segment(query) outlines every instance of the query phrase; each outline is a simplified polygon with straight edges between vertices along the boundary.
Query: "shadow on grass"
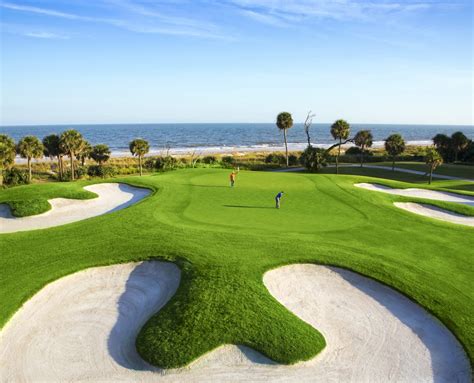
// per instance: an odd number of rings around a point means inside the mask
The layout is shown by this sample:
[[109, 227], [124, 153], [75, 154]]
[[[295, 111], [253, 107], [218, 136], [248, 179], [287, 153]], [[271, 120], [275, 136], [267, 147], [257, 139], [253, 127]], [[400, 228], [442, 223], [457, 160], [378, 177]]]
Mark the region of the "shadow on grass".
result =
[[232, 208], [236, 208], [253, 209], [275, 209], [275, 207], [265, 206], [260, 206], [242, 205], [222, 205], [225, 207]]

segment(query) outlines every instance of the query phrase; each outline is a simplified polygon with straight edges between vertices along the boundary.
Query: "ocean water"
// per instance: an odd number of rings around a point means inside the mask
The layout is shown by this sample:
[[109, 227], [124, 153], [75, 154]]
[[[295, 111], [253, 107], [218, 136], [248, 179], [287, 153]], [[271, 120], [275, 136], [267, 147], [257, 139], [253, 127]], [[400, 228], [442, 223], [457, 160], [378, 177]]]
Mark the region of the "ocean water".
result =
[[[0, 126], [0, 133], [8, 134], [16, 140], [26, 135], [35, 135], [41, 139], [48, 134], [58, 133], [71, 128], [78, 130], [93, 145], [101, 143], [109, 144], [113, 155], [129, 155], [128, 143], [132, 140], [139, 137], [148, 140], [151, 146], [151, 155], [168, 151], [172, 154], [183, 154], [195, 151], [199, 153], [283, 150], [283, 136], [274, 123], [185, 123], [182, 124], [123, 124], [89, 125]], [[438, 133], [444, 133], [449, 135], [457, 131], [463, 131], [469, 138], [474, 139], [474, 126], [470, 125], [461, 126], [447, 125], [402, 125], [380, 124], [352, 124], [351, 135], [362, 129], [370, 129], [374, 137], [374, 146], [382, 146], [384, 138], [393, 133], [400, 133], [409, 144], [430, 144], [432, 137]], [[335, 142], [330, 134], [330, 124], [314, 123], [311, 129], [311, 141], [315, 146], [327, 147]], [[288, 132], [288, 141], [290, 150], [297, 150], [304, 149], [306, 145], [306, 137], [302, 124], [295, 124]]]

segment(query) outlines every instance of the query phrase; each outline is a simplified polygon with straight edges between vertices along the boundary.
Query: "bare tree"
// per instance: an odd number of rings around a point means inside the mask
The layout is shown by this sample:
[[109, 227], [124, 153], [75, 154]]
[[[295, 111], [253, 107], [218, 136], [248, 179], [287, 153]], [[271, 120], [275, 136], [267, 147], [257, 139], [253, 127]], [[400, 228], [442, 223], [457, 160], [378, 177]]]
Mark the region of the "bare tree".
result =
[[196, 150], [193, 150], [195, 151], [189, 153], [190, 159], [191, 167], [194, 168], [196, 164], [200, 157], [201, 153], [202, 152], [196, 153]]
[[306, 119], [304, 123], [304, 129], [307, 137], [308, 147], [311, 147], [310, 130], [310, 128], [312, 124], [313, 117], [317, 116], [315, 115], [317, 114], [312, 114], [312, 111], [310, 110], [307, 115]]

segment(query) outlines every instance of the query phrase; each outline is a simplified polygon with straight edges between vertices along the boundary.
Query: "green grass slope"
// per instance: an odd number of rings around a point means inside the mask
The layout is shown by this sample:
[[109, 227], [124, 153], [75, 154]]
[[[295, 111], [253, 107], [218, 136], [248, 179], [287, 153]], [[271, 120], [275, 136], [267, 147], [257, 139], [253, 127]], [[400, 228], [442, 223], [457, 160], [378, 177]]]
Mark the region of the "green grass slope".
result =
[[13, 216], [22, 217], [43, 213], [51, 209], [48, 199], [59, 198], [90, 199], [96, 197], [96, 194], [82, 189], [88, 183], [84, 182], [76, 183], [53, 183], [26, 185], [0, 190], [0, 203], [4, 203], [9, 205]]
[[[182, 270], [182, 281], [176, 294], [164, 308], [149, 320], [138, 336], [137, 349], [146, 360], [162, 367], [176, 367], [186, 365], [204, 353], [226, 343], [247, 345], [284, 364], [309, 359], [324, 348], [325, 343], [321, 334], [288, 311], [268, 293], [261, 279], [266, 270], [290, 263], [309, 262], [345, 267], [378, 280], [402, 292], [432, 312], [450, 328], [463, 344], [472, 360], [474, 355], [474, 298], [472, 260], [474, 253], [474, 229], [410, 214], [395, 207], [392, 202], [406, 199], [353, 187], [356, 182], [383, 182], [380, 178], [346, 175], [257, 172], [240, 172], [234, 189], [228, 187], [228, 170], [189, 169], [143, 177], [133, 177], [113, 180], [151, 188], [156, 193], [134, 206], [106, 215], [50, 229], [0, 235], [0, 295], [1, 299], [0, 322], [3, 326], [22, 303], [47, 283], [67, 274], [93, 266], [148, 259], [162, 259], [176, 262]], [[31, 198], [31, 194], [51, 198], [63, 190], [51, 190], [49, 185], [35, 186], [0, 191], [0, 201]], [[285, 191], [280, 211], [274, 208], [274, 195], [281, 190]], [[76, 192], [79, 184], [60, 184]], [[444, 181], [436, 181], [433, 186], [442, 185]], [[399, 182], [398, 187], [412, 186]]]

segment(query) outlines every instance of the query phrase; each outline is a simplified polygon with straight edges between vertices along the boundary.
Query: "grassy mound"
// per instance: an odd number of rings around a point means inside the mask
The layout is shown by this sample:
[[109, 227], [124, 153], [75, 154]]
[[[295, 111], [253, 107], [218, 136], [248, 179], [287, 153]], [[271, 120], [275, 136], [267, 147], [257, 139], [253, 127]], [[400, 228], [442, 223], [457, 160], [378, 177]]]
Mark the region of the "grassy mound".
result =
[[21, 186], [0, 190], [0, 203], [8, 204], [14, 217], [22, 217], [40, 214], [45, 212], [51, 209], [51, 205], [48, 203], [48, 199], [57, 198], [86, 199], [90, 199], [98, 196], [94, 193], [84, 190], [83, 187], [87, 183], [81, 182], [76, 183], [55, 183], [28, 185]]
[[[184, 366], [206, 352], [227, 343], [248, 345], [280, 363], [292, 363], [311, 358], [325, 346], [322, 335], [287, 310], [272, 297], [263, 285], [262, 278], [265, 271], [285, 264], [303, 262], [334, 265], [353, 270], [394, 287], [422, 305], [445, 323], [461, 341], [472, 359], [474, 355], [474, 290], [472, 286], [473, 229], [409, 214], [394, 206], [393, 202], [408, 199], [353, 187], [358, 182], [384, 182], [377, 178], [349, 175], [240, 172], [235, 189], [228, 186], [228, 171], [213, 169], [191, 169], [143, 177], [132, 177], [113, 180], [154, 189], [156, 193], [135, 206], [96, 218], [46, 230], [0, 235], [0, 267], [2, 307], [0, 311], [0, 323], [4, 324], [25, 300], [50, 281], [87, 267], [147, 259], [165, 259], [178, 263], [182, 270], [182, 281], [177, 293], [163, 309], [149, 320], [138, 336], [137, 349], [146, 360], [162, 367]], [[36, 185], [10, 189], [16, 200], [31, 199], [32, 195], [48, 198], [63, 196], [65, 192], [77, 193], [83, 184]], [[454, 191], [462, 181], [435, 181], [433, 187], [446, 187]], [[274, 208], [274, 196], [281, 190], [285, 191], [280, 211]], [[391, 177], [391, 171], [369, 170], [379, 176]], [[0, 191], [0, 202], [12, 199], [5, 191]], [[394, 182], [389, 186], [408, 187], [413, 184]], [[399, 172], [397, 181], [404, 181]]]

